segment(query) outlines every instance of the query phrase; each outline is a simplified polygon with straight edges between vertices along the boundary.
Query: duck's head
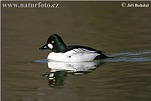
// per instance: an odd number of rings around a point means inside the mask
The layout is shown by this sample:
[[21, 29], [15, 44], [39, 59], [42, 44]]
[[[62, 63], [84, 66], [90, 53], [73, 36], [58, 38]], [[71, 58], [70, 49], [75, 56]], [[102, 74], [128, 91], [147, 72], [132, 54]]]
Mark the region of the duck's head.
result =
[[56, 34], [52, 34], [52, 36], [51, 34], [47, 41], [45, 45], [39, 48], [41, 50], [48, 49], [52, 50], [52, 51], [57, 53], [58, 52], [65, 52], [67, 48], [66, 44], [65, 44], [60, 36]]

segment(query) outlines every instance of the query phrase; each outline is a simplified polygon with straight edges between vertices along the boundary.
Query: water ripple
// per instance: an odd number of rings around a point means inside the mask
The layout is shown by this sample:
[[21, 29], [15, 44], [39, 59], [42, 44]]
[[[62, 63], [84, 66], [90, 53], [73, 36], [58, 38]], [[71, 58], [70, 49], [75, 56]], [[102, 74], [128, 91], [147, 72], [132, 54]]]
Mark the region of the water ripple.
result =
[[111, 58], [112, 56], [113, 58], [102, 60], [104, 62], [146, 62], [151, 61], [151, 50], [147, 50], [149, 51], [145, 51], [133, 52], [123, 52], [115, 53], [111, 54]]

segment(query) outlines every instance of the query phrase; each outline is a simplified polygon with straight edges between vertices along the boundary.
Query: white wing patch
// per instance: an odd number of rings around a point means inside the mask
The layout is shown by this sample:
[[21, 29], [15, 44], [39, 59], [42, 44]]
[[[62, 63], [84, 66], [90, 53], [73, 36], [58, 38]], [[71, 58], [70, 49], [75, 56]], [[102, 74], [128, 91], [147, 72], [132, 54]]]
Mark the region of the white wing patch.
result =
[[79, 55], [77, 54], [81, 55], [86, 54], [95, 53], [97, 51], [91, 51], [87, 49], [81, 48], [76, 48], [78, 49], [73, 49], [74, 52], [73, 55]]

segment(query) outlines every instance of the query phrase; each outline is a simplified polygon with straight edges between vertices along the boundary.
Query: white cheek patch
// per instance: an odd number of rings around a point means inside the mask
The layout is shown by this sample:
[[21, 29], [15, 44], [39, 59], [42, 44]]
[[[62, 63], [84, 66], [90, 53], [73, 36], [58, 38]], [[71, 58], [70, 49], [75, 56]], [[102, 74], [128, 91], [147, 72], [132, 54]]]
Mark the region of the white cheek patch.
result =
[[53, 45], [52, 44], [48, 44], [48, 47], [51, 49], [53, 49]]

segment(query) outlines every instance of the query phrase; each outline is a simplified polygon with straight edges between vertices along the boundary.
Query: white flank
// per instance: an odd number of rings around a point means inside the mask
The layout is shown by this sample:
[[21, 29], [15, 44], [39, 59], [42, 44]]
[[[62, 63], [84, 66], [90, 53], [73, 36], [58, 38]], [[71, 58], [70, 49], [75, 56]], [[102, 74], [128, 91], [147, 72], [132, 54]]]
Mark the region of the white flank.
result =
[[93, 61], [96, 56], [101, 55], [99, 53], [95, 53], [95, 51], [91, 51], [83, 48], [77, 48], [79, 49], [74, 49], [69, 51], [65, 53], [56, 53], [52, 52], [48, 55], [47, 59], [58, 61], [69, 62], [80, 62], [89, 61]]

